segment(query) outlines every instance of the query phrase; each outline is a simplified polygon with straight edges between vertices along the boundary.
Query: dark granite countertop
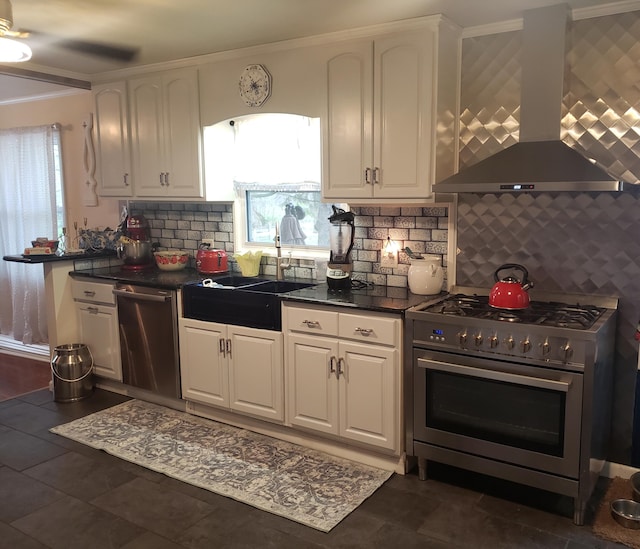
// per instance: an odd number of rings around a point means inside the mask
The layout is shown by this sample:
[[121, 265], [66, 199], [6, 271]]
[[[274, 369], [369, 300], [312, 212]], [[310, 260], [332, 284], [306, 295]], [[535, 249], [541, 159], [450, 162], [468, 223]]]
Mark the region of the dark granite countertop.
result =
[[[366, 286], [360, 289], [354, 288], [350, 293], [335, 293], [330, 291], [326, 283], [320, 283], [311, 287], [293, 291], [282, 295], [283, 300], [287, 301], [321, 305], [330, 305], [382, 312], [400, 313], [433, 297], [413, 294], [406, 288], [379, 286]], [[180, 271], [162, 271], [155, 267], [141, 271], [128, 271], [119, 266], [93, 268], [73, 271], [69, 275], [77, 279], [100, 279], [115, 282], [121, 282], [168, 289], [177, 289], [187, 284], [197, 283], [207, 278], [225, 277], [226, 273], [218, 275], [203, 275], [190, 267]], [[260, 275], [260, 279], [276, 279], [273, 277]]]
[[134, 284], [142, 286], [162, 288], [165, 289], [176, 289], [180, 288], [186, 284], [199, 282], [208, 277], [200, 274], [193, 268], [187, 268], [177, 271], [162, 271], [154, 265], [150, 268], [138, 271], [134, 270], [128, 270], [119, 265], [115, 266], [99, 267], [72, 271], [68, 274], [75, 279], [99, 279], [114, 282], [120, 282]]
[[25, 255], [21, 254], [17, 255], [8, 255], [2, 257], [4, 261], [39, 264], [44, 263], [77, 260], [96, 259], [101, 258], [116, 257], [116, 251], [109, 251], [101, 250], [99, 251], [89, 251], [84, 253], [64, 254], [59, 255], [55, 254], [29, 255]]
[[407, 309], [426, 301], [429, 296], [417, 295], [412, 293], [406, 288], [379, 286], [371, 286], [360, 289], [353, 288], [349, 293], [335, 293], [330, 290], [325, 282], [313, 287], [293, 291], [283, 295], [284, 301], [291, 301], [322, 305], [333, 305], [382, 312], [402, 313]]

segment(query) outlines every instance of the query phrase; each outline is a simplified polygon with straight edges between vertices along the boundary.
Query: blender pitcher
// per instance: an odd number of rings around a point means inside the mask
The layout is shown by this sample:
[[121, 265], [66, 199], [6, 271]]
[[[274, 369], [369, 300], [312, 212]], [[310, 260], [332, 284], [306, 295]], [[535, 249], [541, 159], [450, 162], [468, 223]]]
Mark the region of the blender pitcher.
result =
[[337, 291], [349, 291], [351, 288], [351, 270], [352, 266], [350, 256], [354, 240], [354, 214], [333, 206], [333, 214], [328, 218], [330, 222], [329, 232], [330, 246], [330, 258], [327, 267], [327, 282], [330, 290]]

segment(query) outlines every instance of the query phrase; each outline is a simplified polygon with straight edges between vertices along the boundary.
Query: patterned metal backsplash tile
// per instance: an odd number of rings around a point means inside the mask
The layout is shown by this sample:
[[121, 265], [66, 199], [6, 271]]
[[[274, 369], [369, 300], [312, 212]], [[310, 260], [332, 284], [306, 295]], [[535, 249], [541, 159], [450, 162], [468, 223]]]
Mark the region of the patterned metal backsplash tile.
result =
[[519, 141], [520, 79], [521, 75], [520, 54], [522, 47], [521, 32], [509, 32], [489, 36], [469, 38], [463, 41], [462, 54], [460, 136], [460, 168], [467, 167]]
[[[620, 302], [616, 341], [616, 361], [611, 461], [629, 463], [632, 437], [637, 345], [633, 338], [640, 311], [640, 188], [624, 193], [459, 194], [458, 208], [456, 278], [457, 284], [492, 287], [495, 269], [506, 262], [524, 264], [539, 289], [585, 294], [618, 295]], [[571, 22], [561, 134], [564, 141], [625, 181], [640, 182], [640, 33], [640, 11]], [[460, 167], [469, 166], [518, 140], [519, 121], [521, 33], [517, 32], [464, 39], [462, 65]]]
[[629, 464], [632, 435], [632, 421], [637, 353], [637, 344], [633, 338], [640, 310], [640, 192], [620, 193], [535, 193], [518, 195], [508, 194], [459, 194], [457, 237], [458, 250], [456, 273], [458, 284], [490, 288], [494, 282], [494, 273], [501, 264], [517, 263], [525, 266], [538, 289], [585, 295], [593, 294], [620, 297], [620, 302], [616, 338], [616, 365], [614, 395], [614, 416], [612, 452], [609, 460]]
[[[566, 55], [565, 92], [560, 132], [563, 141], [594, 160], [613, 175], [633, 184], [640, 181], [640, 66], [637, 61], [640, 57], [640, 11], [626, 13], [571, 22], [569, 26], [569, 49]], [[514, 31], [492, 35], [468, 38], [463, 41], [462, 58], [460, 130], [460, 168], [467, 167], [517, 142], [519, 138], [521, 60], [522, 48], [521, 31]]]
[[567, 56], [568, 91], [563, 101], [566, 114], [562, 121], [562, 137], [565, 142], [585, 155], [594, 159], [609, 172], [627, 182], [640, 183], [640, 67], [640, 11], [610, 16], [573, 22], [571, 26], [571, 48]]

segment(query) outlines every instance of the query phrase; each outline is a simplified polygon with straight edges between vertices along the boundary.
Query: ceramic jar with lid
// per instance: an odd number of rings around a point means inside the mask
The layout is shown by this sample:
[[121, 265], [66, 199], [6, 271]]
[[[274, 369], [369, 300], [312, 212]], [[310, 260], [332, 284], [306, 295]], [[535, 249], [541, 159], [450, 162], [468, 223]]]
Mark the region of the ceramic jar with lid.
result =
[[436, 295], [442, 291], [444, 276], [440, 256], [434, 255], [426, 255], [419, 259], [411, 259], [411, 264], [408, 273], [408, 283], [410, 291], [415, 294], [424, 295]]

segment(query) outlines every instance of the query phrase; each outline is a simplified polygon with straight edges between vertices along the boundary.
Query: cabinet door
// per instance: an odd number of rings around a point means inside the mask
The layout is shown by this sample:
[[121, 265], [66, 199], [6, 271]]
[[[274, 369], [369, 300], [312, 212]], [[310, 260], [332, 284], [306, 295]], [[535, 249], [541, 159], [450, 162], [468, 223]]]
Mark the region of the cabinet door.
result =
[[333, 370], [337, 362], [338, 346], [337, 341], [326, 338], [294, 334], [289, 334], [287, 338], [288, 398], [288, 423], [326, 433], [338, 434], [338, 380]]
[[396, 425], [400, 425], [400, 395], [399, 397], [400, 370], [398, 362], [398, 353], [395, 349], [363, 344], [340, 342], [339, 349], [340, 358], [339, 369], [340, 373], [339, 384], [340, 436], [391, 450], [398, 450], [399, 440], [399, 433]]
[[280, 422], [284, 421], [284, 393], [282, 335], [280, 332], [253, 329], [236, 326], [228, 326], [228, 339], [230, 343], [229, 364], [229, 377], [230, 409]]
[[94, 371], [98, 375], [122, 382], [122, 372], [118, 328], [117, 313], [115, 307], [100, 306], [86, 303], [77, 304], [77, 311], [79, 316], [80, 334], [81, 343], [86, 344], [93, 357]]
[[381, 38], [375, 41], [374, 88], [374, 167], [376, 171], [376, 181], [373, 186], [375, 196], [385, 198], [411, 197], [418, 198], [431, 196], [430, 171], [435, 144], [432, 140], [435, 113], [434, 100], [434, 87], [436, 83], [434, 58], [435, 46], [435, 35], [433, 31], [424, 30], [416, 33], [408, 33]]
[[370, 181], [365, 181], [365, 170], [372, 167], [372, 115], [373, 101], [372, 97], [373, 67], [372, 59], [373, 43], [369, 40], [352, 42], [345, 46], [344, 50], [329, 59], [327, 63], [327, 122], [323, 130], [323, 138], [324, 142], [322, 191], [325, 198], [366, 198], [372, 196], [372, 185]]
[[163, 122], [162, 81], [160, 76], [129, 80], [129, 99], [131, 111], [131, 123], [133, 170], [135, 181], [135, 196], [162, 196], [165, 192], [163, 175], [164, 171]]
[[98, 182], [98, 193], [103, 196], [127, 197], [132, 196], [130, 150], [129, 120], [127, 104], [126, 82], [122, 82], [93, 86], [93, 93], [95, 117], [94, 122], [94, 143], [96, 155], [96, 178]]
[[167, 195], [178, 197], [203, 197], [201, 170], [201, 150], [199, 104], [197, 69], [185, 69], [167, 72], [163, 77], [164, 146], [165, 163], [162, 170], [165, 174], [163, 184]]
[[183, 399], [190, 400], [222, 407], [228, 408], [229, 404], [228, 381], [228, 365], [224, 346], [226, 342], [226, 326], [213, 323], [206, 323], [195, 321], [181, 321], [180, 328], [180, 351], [182, 394]]

